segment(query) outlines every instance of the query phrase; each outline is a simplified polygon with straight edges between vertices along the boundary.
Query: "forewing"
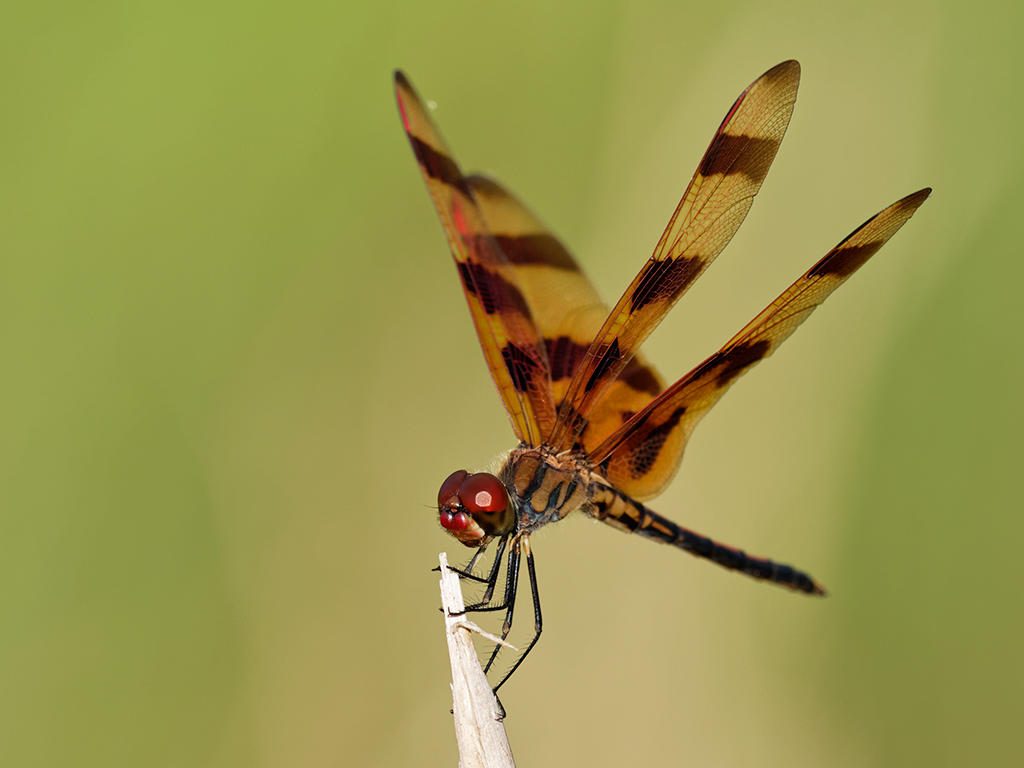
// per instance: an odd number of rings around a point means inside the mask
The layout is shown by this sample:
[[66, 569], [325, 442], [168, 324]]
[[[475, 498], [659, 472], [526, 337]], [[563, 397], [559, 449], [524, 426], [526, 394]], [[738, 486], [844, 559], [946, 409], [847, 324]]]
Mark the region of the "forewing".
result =
[[396, 71], [395, 80], [397, 100], [404, 126], [448, 240], [487, 364], [518, 438], [532, 445], [540, 444], [542, 436], [551, 430], [555, 416], [548, 364], [542, 339], [512, 268], [490, 231], [469, 184], [453, 158], [424, 104], [403, 74]]
[[[550, 367], [555, 404], [560, 403], [588, 349], [608, 314], [608, 309], [591, 283], [567, 249], [519, 200], [495, 181], [475, 174], [466, 180], [495, 240], [510, 262], [519, 286], [542, 337]], [[652, 400], [662, 389], [663, 383], [655, 370], [638, 354], [609, 389], [583, 435], [584, 442], [596, 445]]]
[[766, 72], [740, 95], [719, 128], [653, 254], [610, 313], [576, 373], [563, 404], [551, 443], [560, 450], [576, 445], [592, 411], [658, 323], [728, 243], [741, 224], [772, 163], [793, 113], [801, 71], [796, 61], [787, 61]]
[[666, 390], [593, 452], [590, 458], [617, 489], [640, 501], [658, 494], [672, 478], [678, 467], [687, 441], [698, 422], [740, 376], [774, 352], [825, 299], [889, 240], [927, 198], [932, 190], [923, 189], [897, 202], [874, 216], [840, 243], [739, 332], [723, 348]]

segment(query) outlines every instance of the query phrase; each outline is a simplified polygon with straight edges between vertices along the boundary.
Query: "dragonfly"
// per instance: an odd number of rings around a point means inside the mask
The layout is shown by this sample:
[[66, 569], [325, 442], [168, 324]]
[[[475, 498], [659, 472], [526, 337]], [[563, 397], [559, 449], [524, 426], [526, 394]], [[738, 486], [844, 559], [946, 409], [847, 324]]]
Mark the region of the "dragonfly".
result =
[[[463, 174], [421, 98], [401, 71], [394, 73], [396, 96], [403, 125], [448, 241], [488, 368], [519, 444], [497, 462], [495, 472], [456, 470], [441, 483], [437, 503], [440, 526], [476, 552], [459, 574], [486, 587], [481, 599], [466, 611], [505, 611], [502, 639], [511, 631], [522, 562], [528, 571], [534, 618], [533, 637], [494, 687], [495, 694], [538, 643], [543, 626], [531, 534], [548, 524], [578, 512], [618, 529], [673, 546], [732, 570], [805, 594], [825, 596], [825, 589], [804, 571], [727, 546], [676, 524], [643, 504], [662, 492], [676, 472], [695, 426], [741, 376], [772, 354], [813, 311], [897, 232], [930, 194], [930, 187], [914, 192], [879, 212], [847, 236], [713, 354], [669, 387], [640, 353], [641, 344], [729, 242], [745, 218], [778, 150], [795, 107], [801, 66], [791, 59], [772, 68], [746, 88], [725, 115], [653, 253], [610, 311], [568, 250], [525, 205], [491, 177]], [[496, 541], [493, 565], [476, 574], [481, 555]], [[503, 594], [495, 596], [502, 564], [506, 567]], [[496, 646], [484, 669], [489, 673], [501, 646]]]

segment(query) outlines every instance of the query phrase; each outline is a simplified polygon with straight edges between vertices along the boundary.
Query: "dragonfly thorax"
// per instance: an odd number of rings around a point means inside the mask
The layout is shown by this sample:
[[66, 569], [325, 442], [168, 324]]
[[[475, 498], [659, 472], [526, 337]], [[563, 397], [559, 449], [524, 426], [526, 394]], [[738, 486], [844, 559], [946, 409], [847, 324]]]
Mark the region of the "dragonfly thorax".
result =
[[570, 452], [556, 454], [544, 446], [512, 449], [498, 474], [508, 491], [515, 514], [515, 525], [517, 532], [530, 533], [550, 522], [561, 519], [570, 513], [589, 504], [591, 468], [582, 455]]

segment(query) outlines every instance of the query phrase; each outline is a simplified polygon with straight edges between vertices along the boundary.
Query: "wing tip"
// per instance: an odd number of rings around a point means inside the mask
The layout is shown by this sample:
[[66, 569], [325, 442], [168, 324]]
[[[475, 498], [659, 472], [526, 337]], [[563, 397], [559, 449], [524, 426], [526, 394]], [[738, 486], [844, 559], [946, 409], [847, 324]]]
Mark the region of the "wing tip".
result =
[[925, 187], [911, 194], [900, 200], [898, 204], [908, 205], [908, 206], [912, 205], [915, 209], [921, 205], [930, 196], [933, 191], [931, 187]]
[[929, 187], [925, 187], [904, 197], [883, 210], [872, 219], [865, 223], [865, 226], [873, 220], [883, 216], [883, 214], [894, 215], [904, 217], [903, 222], [910, 218], [916, 211], [928, 198], [933, 190]]
[[801, 64], [795, 59], [789, 59], [778, 64], [771, 68], [762, 75], [762, 79], [774, 81], [791, 80], [799, 81], [801, 74]]
[[412, 134], [413, 128], [409, 110], [411, 104], [414, 113], [418, 111], [423, 112], [423, 106], [416, 108], [417, 104], [422, 105], [422, 101], [404, 72], [400, 69], [395, 69], [393, 73], [395, 88], [395, 95], [403, 125], [407, 133]]
[[406, 91], [412, 91], [414, 90], [408, 78], [401, 69], [396, 68], [393, 72], [393, 79], [395, 86], [397, 92]]

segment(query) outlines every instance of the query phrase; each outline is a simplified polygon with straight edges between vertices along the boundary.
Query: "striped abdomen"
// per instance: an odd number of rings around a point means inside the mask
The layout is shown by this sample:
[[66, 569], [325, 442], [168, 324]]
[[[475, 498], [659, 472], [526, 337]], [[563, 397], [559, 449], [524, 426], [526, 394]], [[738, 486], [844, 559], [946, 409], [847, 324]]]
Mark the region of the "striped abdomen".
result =
[[658, 541], [676, 546], [696, 556], [710, 560], [724, 567], [742, 572], [754, 578], [768, 581], [810, 594], [825, 595], [825, 590], [807, 574], [790, 566], [776, 563], [771, 560], [749, 556], [741, 550], [725, 546], [680, 526], [603, 483], [592, 482], [590, 515], [623, 531], [632, 532]]

